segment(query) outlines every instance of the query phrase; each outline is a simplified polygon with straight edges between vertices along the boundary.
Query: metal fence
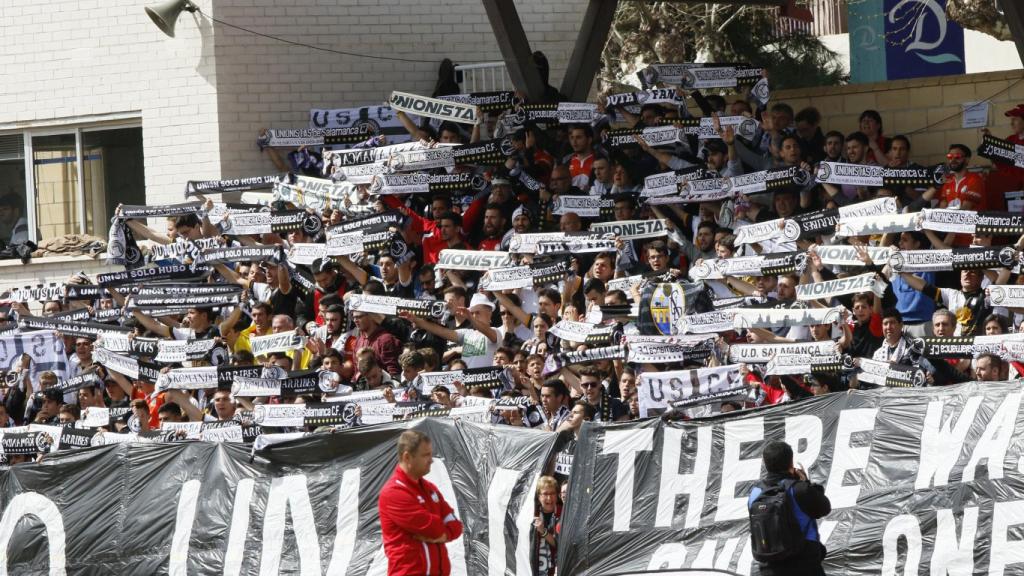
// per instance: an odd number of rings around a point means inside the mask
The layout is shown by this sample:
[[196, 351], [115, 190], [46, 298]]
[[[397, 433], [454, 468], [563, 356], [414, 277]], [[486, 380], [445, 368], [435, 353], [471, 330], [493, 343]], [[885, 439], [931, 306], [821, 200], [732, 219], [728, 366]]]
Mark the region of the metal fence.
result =
[[513, 85], [503, 61], [496, 61], [462, 65], [456, 65], [456, 79], [460, 86], [462, 93], [494, 91], [513, 90]]
[[784, 36], [789, 34], [800, 33], [816, 36], [834, 35], [848, 32], [847, 19], [847, 0], [806, 0], [802, 2], [798, 2], [798, 6], [807, 10], [814, 19], [810, 22], [796, 18], [780, 15], [776, 24], [775, 33], [779, 36]]

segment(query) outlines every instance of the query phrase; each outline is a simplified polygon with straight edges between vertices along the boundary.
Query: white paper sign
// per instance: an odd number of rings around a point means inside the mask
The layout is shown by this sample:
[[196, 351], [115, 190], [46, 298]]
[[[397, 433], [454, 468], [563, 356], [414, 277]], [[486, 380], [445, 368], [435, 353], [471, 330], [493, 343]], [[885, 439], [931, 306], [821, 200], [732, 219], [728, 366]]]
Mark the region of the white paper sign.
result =
[[988, 122], [990, 104], [987, 100], [980, 102], [966, 102], [962, 104], [962, 128], [981, 128], [987, 126]]

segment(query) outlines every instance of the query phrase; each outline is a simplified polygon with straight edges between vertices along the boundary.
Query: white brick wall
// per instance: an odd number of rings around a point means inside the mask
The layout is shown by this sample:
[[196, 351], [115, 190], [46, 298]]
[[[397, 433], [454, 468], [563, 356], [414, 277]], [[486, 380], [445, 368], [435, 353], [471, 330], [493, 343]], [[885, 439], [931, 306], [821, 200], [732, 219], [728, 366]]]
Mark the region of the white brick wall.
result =
[[[183, 14], [177, 25], [177, 39], [166, 38], [150, 21], [138, 0], [58, 0], [42, 3], [29, 0], [4, 0], [0, 5], [0, 69], [0, 130], [14, 129], [46, 122], [67, 124], [88, 122], [101, 115], [126, 114], [142, 119], [147, 193], [152, 202], [180, 200], [186, 172], [219, 173], [220, 165], [213, 32], [207, 23], [200, 29], [189, 14]], [[203, 10], [210, 9], [210, 0], [198, 1]]]
[[[309, 108], [356, 106], [382, 102], [393, 88], [429, 95], [434, 87], [438, 65], [445, 56], [458, 63], [502, 59], [480, 0], [195, 0], [202, 10], [220, 19], [261, 32], [340, 50], [430, 61], [426, 63], [391, 62], [337, 55], [279, 43], [218, 25], [196, 15], [181, 13], [173, 40], [157, 30], [142, 8], [155, 0], [0, 0], [0, 134], [46, 124], [81, 125], [112, 114], [142, 119], [147, 201], [152, 204], [180, 202], [186, 180], [239, 177], [265, 173], [274, 169], [254, 144], [260, 127], [292, 128], [307, 126]], [[551, 84], [559, 86], [587, 0], [517, 0], [516, 4], [533, 49], [545, 51], [552, 66]], [[33, 266], [4, 268], [5, 279], [35, 281]]]
[[[393, 88], [429, 95], [435, 86], [439, 62], [446, 57], [457, 63], [502, 60], [501, 55], [480, 0], [345, 0], [293, 0], [285, 10], [274, 0], [216, 0], [217, 17], [258, 31], [321, 46], [359, 53], [431, 61], [427, 63], [393, 62], [338, 55], [289, 46], [218, 26], [216, 44], [222, 170], [227, 178], [270, 171], [272, 165], [255, 150], [255, 135], [263, 127], [292, 128], [308, 126], [308, 109], [358, 106], [383, 102]], [[586, 0], [516, 0], [516, 5], [532, 49], [544, 51], [552, 66], [550, 83], [559, 86], [581, 22]], [[289, 89], [272, 89], [272, 83], [284, 79], [295, 80]]]

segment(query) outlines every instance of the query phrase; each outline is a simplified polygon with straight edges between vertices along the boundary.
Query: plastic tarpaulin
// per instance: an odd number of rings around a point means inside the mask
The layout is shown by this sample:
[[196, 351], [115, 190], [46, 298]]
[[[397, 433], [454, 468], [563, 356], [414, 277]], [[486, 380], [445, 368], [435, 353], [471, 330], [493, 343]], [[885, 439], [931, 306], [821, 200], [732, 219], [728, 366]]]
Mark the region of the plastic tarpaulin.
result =
[[465, 525], [465, 536], [447, 545], [455, 574], [529, 574], [529, 537], [533, 520], [535, 483], [558, 439], [555, 434], [437, 419], [427, 419], [310, 436], [252, 453], [247, 445], [203, 442], [118, 444], [49, 454], [42, 463], [15, 466], [0, 471], [0, 550], [6, 550], [2, 574], [237, 575], [282, 574], [358, 576], [386, 573], [378, 518], [377, 495], [397, 463], [395, 443], [399, 434], [410, 426], [431, 436], [435, 457], [430, 476]]
[[1019, 574], [1024, 565], [1024, 424], [1019, 413], [1024, 390], [1019, 383], [984, 382], [939, 388], [889, 389], [829, 395], [795, 403], [700, 421], [666, 423], [659, 420], [603, 425], [585, 424], [575, 449], [574, 462], [559, 548], [559, 573], [585, 576], [691, 567], [712, 567], [749, 575], [758, 573], [751, 556], [746, 499], [762, 471], [761, 454], [765, 441], [784, 440], [794, 448], [795, 461], [806, 469], [812, 481], [824, 485], [834, 511], [818, 523], [827, 550], [825, 573], [850, 575], [905, 574]]

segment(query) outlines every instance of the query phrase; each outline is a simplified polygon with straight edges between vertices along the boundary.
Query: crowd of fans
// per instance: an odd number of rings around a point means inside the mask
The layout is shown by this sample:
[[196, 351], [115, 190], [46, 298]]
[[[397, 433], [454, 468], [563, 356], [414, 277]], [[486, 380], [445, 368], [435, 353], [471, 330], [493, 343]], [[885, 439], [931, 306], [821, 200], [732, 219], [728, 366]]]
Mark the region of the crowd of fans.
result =
[[[1024, 330], [1024, 310], [993, 307], [984, 294], [989, 283], [1022, 284], [1019, 268], [901, 274], [873, 263], [864, 250], [864, 267], [823, 265], [815, 250], [824, 245], [891, 246], [901, 250], [1015, 244], [1016, 238], [911, 231], [875, 237], [842, 238], [826, 234], [787, 245], [737, 244], [736, 230], [743, 225], [893, 196], [902, 211], [932, 207], [1006, 211], [1003, 191], [1024, 188], [1024, 169], [1000, 166], [990, 174], [971, 169], [973, 143], [949, 143], [945, 184], [935, 187], [793, 186], [721, 201], [653, 206], [641, 195], [646, 175], [703, 166], [711, 175], [734, 176], [770, 168], [799, 167], [813, 175], [822, 161], [902, 168], [915, 165], [912, 138], [898, 134], [909, 126], [884, 126], [878, 111], [864, 110], [857, 132], [840, 133], [813, 106], [798, 111], [781, 101], [762, 107], [742, 93], [721, 95], [679, 90], [684, 106], [646, 104], [637, 112], [599, 105], [600, 121], [592, 125], [531, 123], [510, 133], [516, 152], [502, 165], [459, 165], [448, 172], [473, 171], [487, 183], [481, 191], [375, 197], [364, 184], [342, 204], [318, 214], [325, 228], [368, 213], [397, 210], [405, 220], [395, 227], [413, 253], [400, 259], [387, 252], [319, 259], [294, 271], [281, 260], [218, 264], [208, 282], [241, 285], [241, 305], [222, 309], [192, 308], [183, 316], [153, 317], [136, 310], [117, 320], [140, 335], [166, 339], [217, 338], [229, 352], [230, 365], [277, 365], [290, 372], [317, 369], [337, 374], [338, 392], [295, 397], [235, 398], [229, 389], [159, 391], [150, 380], [134, 380], [96, 363], [91, 338], [65, 338], [73, 376], [96, 369], [102, 383], [67, 394], [49, 390], [58, 376], [45, 371], [3, 389], [0, 428], [28, 423], [73, 424], [89, 406], [129, 409], [110, 429], [143, 432], [170, 422], [244, 419], [259, 403], [317, 402], [363, 391], [382, 390], [388, 402], [438, 414], [465, 405], [471, 396], [496, 399], [491, 419], [503, 425], [578, 433], [584, 421], [625, 421], [640, 417], [638, 382], [642, 373], [726, 364], [718, 353], [705, 360], [637, 366], [618, 359], [551, 367], [553, 355], [587, 349], [587, 344], [557, 339], [551, 329], [561, 321], [588, 321], [601, 306], [638, 306], [639, 290], [613, 289], [615, 279], [633, 275], [680, 281], [702, 260], [733, 258], [769, 251], [803, 251], [809, 255], [807, 272], [705, 281], [716, 298], [747, 297], [750, 303], [793, 300], [797, 284], [873, 271], [886, 282], [883, 296], [867, 293], [838, 297], [825, 304], [847, 308], [840, 321], [829, 325], [726, 331], [717, 335], [721, 344], [833, 340], [841, 354], [925, 368], [929, 385], [1022, 378], [1022, 360], [987, 354], [971, 359], [927, 358], [912, 346], [911, 337], [1007, 334]], [[616, 251], [572, 254], [569, 274], [536, 288], [490, 292], [479, 287], [486, 273], [435, 268], [443, 249], [506, 251], [516, 235], [543, 231], [582, 232], [595, 222], [657, 219], [668, 222], [667, 237], [616, 242]], [[740, 410], [868, 386], [845, 374], [764, 376], [764, 364], [741, 367], [748, 395], [692, 410], [670, 411], [676, 417]], [[748, 139], [716, 124], [719, 138], [690, 138], [668, 147], [652, 147], [638, 135], [634, 145], [606, 147], [604, 136], [611, 128], [644, 128], [680, 118], [747, 115], [758, 122], [757, 132]], [[538, 485], [536, 573], [553, 573], [559, 503], [559, 481], [547, 476]], [[399, 113], [414, 140], [467, 143], [503, 133], [499, 112], [471, 131], [463, 124], [419, 122]], [[393, 316], [349, 310], [345, 303], [356, 293], [445, 302], [443, 321], [404, 313]], [[169, 219], [165, 230], [152, 230], [139, 218], [127, 222], [136, 237], [163, 244], [217, 237], [216, 222], [190, 214]], [[508, 382], [500, 388], [468, 388], [458, 380], [423, 392], [418, 374], [492, 366], [507, 367]], [[281, 152], [269, 147], [263, 151], [283, 170], [330, 179], [317, 150]], [[561, 198], [574, 195], [611, 197], [613, 206], [607, 219], [553, 212], [552, 205]], [[304, 349], [253, 357], [251, 338], [294, 330], [309, 336]], [[223, 236], [223, 242], [285, 246], [326, 241], [295, 230], [255, 237]], [[77, 305], [106, 310], [124, 305], [123, 295], [113, 291], [92, 302], [45, 301], [42, 315], [60, 314]], [[634, 316], [601, 317], [618, 335], [631, 332]], [[1008, 111], [1017, 140], [1024, 137], [1024, 106]], [[26, 303], [13, 302], [8, 316], [31, 315]], [[296, 272], [312, 280], [311, 289], [295, 281]], [[535, 191], [523, 183], [531, 179], [541, 184]]]

